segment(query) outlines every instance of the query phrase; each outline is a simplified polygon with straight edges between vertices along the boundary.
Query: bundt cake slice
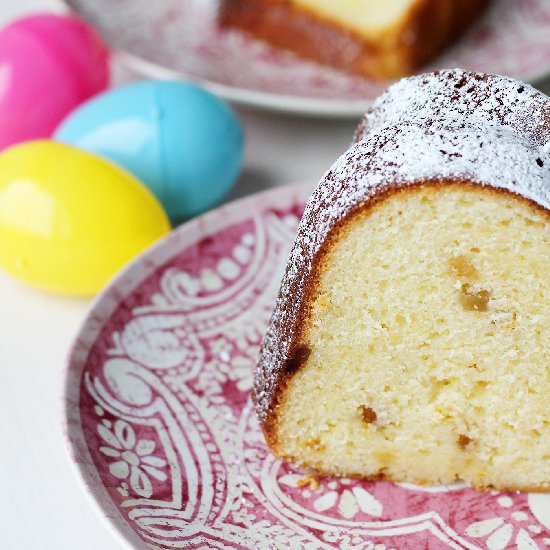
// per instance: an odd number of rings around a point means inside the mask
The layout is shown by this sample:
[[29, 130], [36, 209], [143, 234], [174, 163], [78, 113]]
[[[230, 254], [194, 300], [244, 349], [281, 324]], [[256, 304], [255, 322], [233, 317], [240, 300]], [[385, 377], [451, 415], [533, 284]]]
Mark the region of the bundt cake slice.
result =
[[320, 474], [432, 484], [463, 480], [478, 488], [550, 491], [550, 179], [550, 100], [529, 86], [502, 77], [447, 71], [401, 81], [380, 99], [357, 130], [355, 143], [329, 170], [307, 204], [260, 355], [253, 395], [265, 437], [274, 454]]

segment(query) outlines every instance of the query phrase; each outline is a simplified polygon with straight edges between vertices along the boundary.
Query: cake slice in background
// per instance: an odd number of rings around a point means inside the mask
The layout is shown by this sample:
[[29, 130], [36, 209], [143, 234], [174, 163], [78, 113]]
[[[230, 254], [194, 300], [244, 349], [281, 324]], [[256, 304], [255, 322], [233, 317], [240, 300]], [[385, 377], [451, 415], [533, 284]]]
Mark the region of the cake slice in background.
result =
[[485, 9], [490, 0], [263, 0], [221, 0], [220, 20], [221, 26], [237, 28], [278, 47], [290, 50], [298, 55], [347, 72], [375, 79], [389, 79], [408, 75], [434, 58], [466, 29]]
[[356, 141], [325, 174], [306, 206], [259, 359], [253, 396], [266, 440], [275, 455], [320, 474], [431, 484], [462, 480], [482, 489], [550, 491], [550, 146], [550, 99], [527, 85], [508, 78], [454, 70], [415, 77], [397, 83], [375, 102], [356, 132]]

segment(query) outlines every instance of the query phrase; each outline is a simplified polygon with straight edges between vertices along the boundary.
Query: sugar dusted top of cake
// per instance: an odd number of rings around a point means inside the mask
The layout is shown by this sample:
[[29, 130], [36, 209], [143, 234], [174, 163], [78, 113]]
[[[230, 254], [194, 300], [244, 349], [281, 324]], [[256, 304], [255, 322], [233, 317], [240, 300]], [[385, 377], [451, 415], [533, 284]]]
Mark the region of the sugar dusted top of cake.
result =
[[520, 195], [550, 211], [550, 99], [529, 86], [504, 77], [475, 74], [457, 70], [439, 72], [403, 80], [393, 86], [377, 100], [356, 131], [355, 142], [335, 163], [320, 182], [307, 204], [288, 263], [274, 311], [264, 340], [256, 374], [253, 394], [260, 423], [265, 423], [275, 399], [278, 386], [284, 376], [284, 368], [294, 350], [295, 335], [299, 329], [300, 315], [309, 277], [316, 257], [333, 228], [344, 218], [367, 205], [376, 196], [390, 190], [420, 183], [453, 180], [501, 189]]
[[542, 146], [548, 141], [548, 130], [547, 125], [550, 118], [550, 105], [547, 97], [529, 85], [504, 76], [467, 72], [459, 69], [442, 71], [403, 79], [389, 87], [387, 91], [378, 98], [363, 117], [355, 133], [355, 143], [385, 128], [404, 121], [437, 120], [477, 123], [484, 125], [499, 126], [505, 125], [513, 127], [517, 132], [528, 135], [529, 139]]

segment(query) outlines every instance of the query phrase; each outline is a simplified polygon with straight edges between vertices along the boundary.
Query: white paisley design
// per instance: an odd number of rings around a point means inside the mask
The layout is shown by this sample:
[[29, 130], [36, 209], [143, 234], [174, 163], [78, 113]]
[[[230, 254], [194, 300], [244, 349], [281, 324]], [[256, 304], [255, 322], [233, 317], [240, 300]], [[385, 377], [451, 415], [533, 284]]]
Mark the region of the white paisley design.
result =
[[128, 423], [122, 420], [117, 420], [114, 425], [115, 429], [111, 430], [109, 424], [100, 423], [97, 427], [99, 434], [108, 445], [99, 447], [99, 451], [108, 457], [120, 459], [111, 463], [109, 467], [111, 474], [120, 479], [129, 478], [131, 488], [137, 495], [149, 498], [153, 491], [149, 475], [160, 481], [165, 481], [167, 476], [160, 468], [166, 467], [166, 461], [156, 456], [151, 456], [155, 448], [155, 441], [143, 439], [137, 440], [133, 429]]
[[503, 550], [509, 547], [513, 540], [514, 547], [520, 550], [535, 550], [539, 548], [538, 546], [530, 536], [525, 529], [520, 529], [516, 532], [511, 524], [506, 523], [502, 518], [499, 517], [472, 523], [465, 533], [471, 537], [484, 539], [485, 547], [489, 550]]

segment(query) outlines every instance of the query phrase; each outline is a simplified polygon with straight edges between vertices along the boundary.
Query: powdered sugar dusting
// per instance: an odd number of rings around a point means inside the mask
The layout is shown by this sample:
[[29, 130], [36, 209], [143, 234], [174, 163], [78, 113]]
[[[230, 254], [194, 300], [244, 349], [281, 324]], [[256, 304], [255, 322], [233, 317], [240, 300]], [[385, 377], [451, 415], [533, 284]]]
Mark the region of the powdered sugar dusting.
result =
[[338, 222], [380, 193], [392, 188], [442, 180], [468, 181], [474, 184], [503, 189], [522, 196], [550, 210], [550, 105], [550, 99], [526, 85], [507, 78], [452, 71], [407, 79], [395, 85], [375, 103], [372, 111], [365, 116], [356, 133], [356, 143], [338, 159], [319, 184], [307, 204], [289, 260], [276, 305], [263, 345], [255, 380], [254, 395], [260, 422], [266, 421], [283, 368], [291, 352], [307, 281], [314, 259], [331, 231]]
[[517, 131], [528, 135], [530, 140], [542, 145], [547, 141], [548, 131], [546, 126], [550, 116], [550, 105], [547, 97], [528, 85], [504, 76], [469, 73], [459, 69], [454, 69], [404, 79], [389, 87], [388, 91], [378, 98], [364, 116], [356, 132], [355, 138], [356, 142], [385, 128], [404, 121], [421, 120], [469, 121], [492, 126], [512, 126]]

